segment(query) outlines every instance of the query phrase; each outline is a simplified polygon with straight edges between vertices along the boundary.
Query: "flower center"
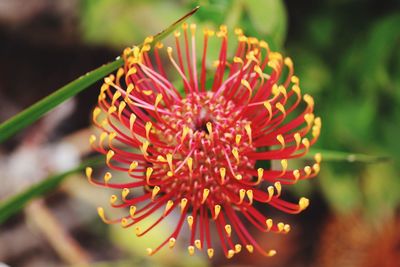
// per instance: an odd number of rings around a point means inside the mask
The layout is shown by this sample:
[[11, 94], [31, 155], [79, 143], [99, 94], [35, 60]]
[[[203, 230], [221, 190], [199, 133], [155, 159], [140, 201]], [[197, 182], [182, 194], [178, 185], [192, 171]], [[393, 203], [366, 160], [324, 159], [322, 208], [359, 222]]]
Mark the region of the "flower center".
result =
[[251, 180], [253, 176], [243, 177], [242, 169], [254, 168], [255, 161], [243, 155], [248, 152], [255, 150], [246, 131], [246, 125], [249, 125], [249, 121], [241, 117], [240, 113], [242, 109], [238, 109], [233, 101], [228, 101], [222, 96], [215, 98], [212, 92], [189, 94], [186, 98], [170, 107], [170, 114], [161, 116], [164, 122], [157, 134], [175, 149], [158, 147], [158, 152], [165, 155], [172, 154], [172, 164], [167, 164], [154, 163], [161, 166], [153, 166], [157, 168], [161, 168], [168, 172], [170, 177], [175, 179], [174, 186], [166, 190], [173, 190], [178, 187], [186, 190], [176, 190], [183, 196], [190, 194], [194, 203], [198, 202], [201, 196], [193, 193], [201, 194], [204, 189], [209, 189], [216, 201], [224, 202], [237, 193], [238, 188], [233, 181], [242, 179]]

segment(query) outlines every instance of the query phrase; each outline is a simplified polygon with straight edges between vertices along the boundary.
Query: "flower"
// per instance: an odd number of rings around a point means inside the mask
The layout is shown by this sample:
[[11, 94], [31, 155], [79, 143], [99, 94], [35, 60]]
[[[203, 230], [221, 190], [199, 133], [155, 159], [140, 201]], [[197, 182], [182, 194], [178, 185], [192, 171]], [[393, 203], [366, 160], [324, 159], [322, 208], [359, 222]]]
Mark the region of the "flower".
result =
[[[125, 66], [105, 79], [99, 94], [98, 104], [93, 113], [93, 122], [101, 131], [99, 136], [92, 135], [89, 140], [95, 150], [105, 155], [108, 168], [129, 174], [129, 181], [113, 182], [112, 173], [106, 172], [103, 181], [92, 178], [92, 168], [87, 168], [86, 173], [90, 182], [98, 185], [122, 190], [121, 197], [111, 196], [111, 206], [117, 208], [129, 208], [129, 214], [119, 219], [107, 219], [102, 208], [98, 208], [99, 216], [107, 223], [119, 223], [124, 227], [136, 226], [136, 235], [143, 236], [174, 212], [179, 216], [178, 223], [164, 242], [154, 249], [147, 249], [150, 256], [166, 245], [173, 247], [182, 229], [188, 226], [190, 233], [188, 251], [192, 256], [196, 249], [205, 249], [210, 258], [214, 255], [213, 242], [219, 241], [226, 257], [230, 258], [244, 247], [250, 252], [256, 250], [267, 256], [276, 255], [275, 249], [264, 250], [249, 233], [247, 225], [251, 224], [263, 232], [288, 233], [291, 226], [282, 222], [275, 223], [252, 205], [256, 202], [290, 213], [299, 213], [309, 205], [308, 199], [302, 198], [296, 203], [290, 203], [280, 198], [283, 185], [293, 184], [300, 180], [311, 178], [319, 172], [321, 156], [317, 153], [314, 165], [289, 171], [288, 160], [305, 155], [318, 138], [322, 121], [313, 114], [314, 102], [312, 97], [306, 94], [302, 96], [298, 77], [294, 76], [292, 60], [270, 50], [268, 44], [253, 37], [246, 37], [240, 29], [235, 30], [236, 39], [234, 57], [228, 57], [228, 31], [226, 26], [221, 26], [218, 32], [207, 29], [203, 31], [203, 42], [201, 48], [196, 42], [196, 25], [184, 24], [181, 31], [174, 32], [175, 46], [166, 48], [160, 43], [153, 44], [153, 37], [147, 37], [142, 47], [127, 48], [123, 54]], [[219, 55], [216, 61], [210, 63], [208, 56], [211, 41], [220, 43]], [[159, 218], [145, 229], [137, 226], [144, 219], [158, 210], [162, 211]], [[281, 168], [259, 167], [255, 166], [273, 161], [280, 163]], [[196, 57], [197, 49], [202, 51], [200, 59]], [[217, 234], [210, 234], [214, 228]], [[167, 57], [166, 64], [163, 60], [163, 56]]]

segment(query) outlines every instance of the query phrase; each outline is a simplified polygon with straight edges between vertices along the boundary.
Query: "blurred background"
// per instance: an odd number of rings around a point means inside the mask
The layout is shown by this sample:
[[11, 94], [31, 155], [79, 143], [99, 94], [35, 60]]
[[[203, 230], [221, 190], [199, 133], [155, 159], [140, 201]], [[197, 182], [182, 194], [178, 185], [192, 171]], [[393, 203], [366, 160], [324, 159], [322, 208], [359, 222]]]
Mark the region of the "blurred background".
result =
[[[335, 266], [349, 267], [400, 266], [400, 8], [400, 1], [338, 0], [281, 1], [277, 0], [177, 0], [169, 1], [121, 0], [0, 0], [0, 122], [4, 121], [73, 79], [105, 63], [112, 61], [127, 46], [140, 43], [145, 36], [157, 33], [197, 5], [202, 7], [189, 21], [204, 25], [226, 24], [231, 28], [238, 26], [244, 28], [245, 34], [267, 40], [271, 47], [293, 58], [296, 75], [300, 77], [303, 91], [315, 97], [317, 115], [322, 116], [323, 128], [315, 150], [327, 150], [319, 178], [288, 188], [288, 195], [297, 196], [304, 195], [311, 199], [311, 206], [300, 215], [293, 216], [272, 211], [272, 217], [291, 223], [292, 230], [289, 235], [255, 234], [260, 243], [277, 249], [278, 253], [274, 258], [264, 258], [257, 254], [249, 255], [244, 252], [227, 261], [220, 252], [210, 261], [200, 254], [189, 258], [184, 241], [180, 241], [172, 254], [167, 248], [153, 257], [146, 256], [145, 249], [150, 245], [158, 242], [163, 232], [169, 230], [167, 225], [157, 229], [155, 235], [137, 240], [133, 231], [103, 224], [97, 216], [96, 207], [107, 202], [110, 193], [106, 190], [90, 187], [81, 173], [68, 176], [60, 186], [49, 194], [30, 202], [23, 210], [0, 225], [0, 262], [12, 266], [256, 266], [326, 267]], [[90, 115], [97, 99], [99, 83], [62, 105], [33, 125], [0, 146], [0, 202], [49, 176], [75, 167], [89, 152]]]

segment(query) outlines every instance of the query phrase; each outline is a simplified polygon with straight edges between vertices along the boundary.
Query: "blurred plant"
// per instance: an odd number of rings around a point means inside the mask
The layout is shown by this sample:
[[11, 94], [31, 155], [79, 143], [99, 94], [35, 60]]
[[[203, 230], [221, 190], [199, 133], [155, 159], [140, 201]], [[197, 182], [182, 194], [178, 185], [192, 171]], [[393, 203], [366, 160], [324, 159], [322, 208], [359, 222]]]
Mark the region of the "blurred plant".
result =
[[[125, 67], [118, 70], [117, 74], [106, 77], [98, 98], [98, 105], [93, 112], [93, 122], [101, 131], [98, 136], [92, 135], [89, 140], [94, 149], [106, 156], [106, 163], [111, 169], [127, 173], [130, 181], [115, 179], [109, 171], [104, 176], [104, 181], [92, 178], [93, 168], [86, 168], [87, 178], [93, 184], [121, 190], [121, 199], [115, 195], [111, 196], [110, 203], [113, 208], [129, 208], [129, 215], [114, 219], [106, 218], [103, 207], [98, 208], [99, 215], [106, 224], [121, 224], [124, 228], [136, 225], [136, 235], [143, 236], [159, 224], [180, 205], [181, 213], [178, 224], [170, 235], [156, 249], [148, 248], [148, 252], [151, 256], [167, 244], [173, 248], [186, 218], [191, 233], [188, 249], [189, 255], [206, 247], [210, 259], [214, 253], [210, 231], [210, 219], [214, 221], [225, 256], [230, 258], [241, 251], [242, 245], [251, 253], [255, 249], [266, 256], [275, 256], [276, 250], [264, 251], [250, 234], [240, 216], [263, 232], [289, 233], [290, 225], [281, 222], [275, 223], [253, 206], [253, 202], [266, 203], [284, 212], [297, 214], [309, 206], [309, 200], [303, 197], [296, 205], [280, 199], [282, 186], [293, 184], [300, 180], [312, 178], [319, 172], [320, 154], [316, 154], [316, 163], [303, 169], [288, 170], [288, 160], [305, 156], [320, 134], [321, 120], [313, 115], [314, 103], [313, 98], [306, 94], [302, 97], [298, 77], [293, 75], [293, 64], [290, 58], [284, 58], [280, 53], [271, 51], [267, 43], [244, 35], [242, 29], [236, 29], [236, 51], [232, 59], [227, 53], [228, 31], [226, 26], [221, 26], [217, 32], [204, 28], [201, 60], [197, 61], [196, 50], [196, 25], [184, 23], [181, 31], [175, 31], [175, 47], [166, 49], [170, 64], [163, 64], [161, 58], [165, 50], [162, 43], [153, 43], [153, 37], [147, 37], [142, 48], [136, 47], [124, 51]], [[215, 35], [220, 44], [218, 60], [207, 57], [209, 42], [215, 41]], [[164, 209], [160, 217], [144, 230], [137, 225], [160, 209]], [[281, 166], [278, 170], [268, 166], [272, 160], [279, 160]], [[208, 71], [209, 61], [214, 62], [215, 71]], [[171, 83], [177, 75], [179, 82]], [[305, 110], [297, 112], [303, 104]], [[175, 68], [175, 76], [169, 72]], [[139, 189], [144, 189], [143, 194], [139, 194]]]

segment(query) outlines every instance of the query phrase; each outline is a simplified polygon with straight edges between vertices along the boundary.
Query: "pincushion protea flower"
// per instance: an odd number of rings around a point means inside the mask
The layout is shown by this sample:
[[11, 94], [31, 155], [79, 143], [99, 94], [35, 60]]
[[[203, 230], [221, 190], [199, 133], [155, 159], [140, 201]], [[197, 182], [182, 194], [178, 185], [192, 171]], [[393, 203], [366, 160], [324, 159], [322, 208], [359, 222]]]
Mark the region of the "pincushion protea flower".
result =
[[[314, 102], [312, 96], [301, 94], [298, 78], [293, 75], [293, 63], [290, 59], [270, 50], [266, 42], [250, 37], [246, 37], [240, 29], [234, 30], [237, 36], [236, 51], [232, 58], [227, 55], [228, 31], [224, 25], [216, 32], [204, 29], [202, 54], [198, 60], [196, 53], [196, 26], [184, 24], [182, 30], [175, 32], [175, 46], [166, 48], [160, 43], [152, 44], [153, 37], [147, 38], [142, 46], [124, 50], [125, 67], [107, 78], [100, 91], [98, 104], [93, 113], [93, 122], [101, 131], [100, 136], [91, 135], [90, 142], [96, 151], [106, 155], [106, 162], [109, 168], [129, 174], [129, 181], [122, 182], [107, 171], [102, 181], [92, 178], [92, 168], [87, 168], [86, 173], [90, 182], [102, 186], [122, 190], [122, 196], [111, 195], [111, 206], [117, 208], [129, 208], [129, 213], [122, 218], [110, 219], [105, 216], [103, 208], [98, 208], [99, 216], [107, 223], [119, 223], [124, 227], [136, 226], [136, 235], [143, 236], [173, 213], [177, 213], [179, 218], [177, 225], [163, 243], [154, 249], [148, 248], [148, 253], [152, 255], [165, 246], [173, 247], [182, 229], [188, 226], [190, 233], [188, 251], [192, 256], [196, 249], [206, 250], [209, 257], [214, 255], [213, 242], [219, 242], [226, 257], [230, 258], [244, 247], [250, 252], [256, 250], [267, 256], [275, 256], [276, 250], [263, 250], [248, 230], [249, 223], [263, 232], [288, 233], [290, 225], [281, 222], [275, 223], [252, 205], [256, 202], [265, 203], [265, 208], [273, 207], [288, 213], [299, 213], [309, 205], [308, 199], [302, 198], [296, 203], [290, 203], [280, 198], [282, 187], [314, 176], [319, 172], [320, 154], [316, 155], [314, 164], [303, 169], [288, 170], [288, 160], [304, 156], [320, 134], [321, 120], [313, 115]], [[220, 40], [219, 58], [210, 65], [207, 55], [210, 38]], [[161, 209], [160, 218], [144, 229], [137, 226], [143, 219]], [[281, 168], [256, 168], [256, 162], [279, 161]], [[167, 63], [163, 63], [162, 56], [168, 56]], [[216, 69], [210, 74], [209, 67]], [[218, 234], [212, 235], [213, 229]]]

